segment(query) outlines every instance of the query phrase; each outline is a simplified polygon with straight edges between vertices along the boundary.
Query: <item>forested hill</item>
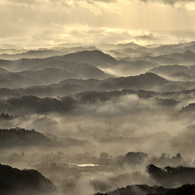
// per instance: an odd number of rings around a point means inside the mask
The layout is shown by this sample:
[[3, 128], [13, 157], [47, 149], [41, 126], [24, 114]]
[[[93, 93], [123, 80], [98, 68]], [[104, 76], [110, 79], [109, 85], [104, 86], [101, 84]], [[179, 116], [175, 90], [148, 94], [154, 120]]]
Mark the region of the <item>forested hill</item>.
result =
[[85, 140], [75, 139], [68, 137], [62, 137], [58, 139], [55, 137], [57, 139], [50, 138], [41, 133], [34, 130], [27, 130], [23, 128], [20, 128], [16, 127], [18, 128], [6, 129], [0, 129], [0, 145], [1, 149], [11, 148], [22, 147], [68, 147], [74, 145], [81, 146], [88, 145], [92, 146], [91, 142]]
[[19, 128], [14, 128], [16, 129], [9, 129], [11, 130], [4, 129], [0, 129], [0, 147], [3, 148], [15, 147], [28, 146], [35, 146], [46, 145], [51, 144], [52, 140], [51, 140], [42, 134], [34, 130], [27, 130]]
[[103, 194], [102, 193], [98, 193], [95, 195], [194, 195], [195, 193], [195, 185], [184, 185], [181, 187], [172, 189], [168, 189], [161, 187], [153, 186], [155, 187], [150, 187], [146, 185], [134, 185], [132, 186], [128, 186], [125, 188], [121, 188], [111, 192]]
[[52, 182], [44, 177], [42, 174], [35, 170], [20, 170], [7, 165], [1, 165], [0, 163], [0, 194], [3, 195], [30, 195], [50, 194], [56, 191], [56, 188]]

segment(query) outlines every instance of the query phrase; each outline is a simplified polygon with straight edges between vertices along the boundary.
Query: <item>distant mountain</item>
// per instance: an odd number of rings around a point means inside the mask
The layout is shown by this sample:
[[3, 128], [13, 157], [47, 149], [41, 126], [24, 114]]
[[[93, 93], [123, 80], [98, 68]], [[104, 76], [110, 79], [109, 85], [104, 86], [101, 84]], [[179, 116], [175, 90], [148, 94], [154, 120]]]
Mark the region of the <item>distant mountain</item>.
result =
[[149, 72], [152, 72], [159, 75], [163, 76], [168, 77], [168, 79], [180, 81], [185, 81], [194, 82], [195, 80], [195, 67], [194, 65], [190, 66], [178, 65], [166, 65], [164, 66], [160, 66], [150, 69]]
[[[62, 57], [58, 56], [48, 58], [38, 59], [22, 59], [13, 61], [5, 60], [0, 60], [0, 67], [5, 68], [9, 71], [16, 75], [20, 75], [20, 77], [24, 77], [32, 81], [34, 80], [38, 81], [31, 84], [27, 80], [20, 84], [22, 85], [17, 84], [17, 80], [12, 81], [13, 74], [7, 81], [8, 77], [1, 81], [0, 87], [11, 87], [9, 88], [17, 87], [28, 87], [33, 85], [57, 83], [63, 80], [73, 78], [89, 79], [90, 78], [100, 79], [104, 79], [109, 77], [109, 75], [105, 73], [97, 67], [96, 68], [97, 63], [104, 65], [113, 65], [112, 61], [116, 62], [116, 60], [110, 56], [99, 51], [83, 51], [85, 52], [80, 52], [67, 55]], [[4, 69], [1, 70], [5, 73]], [[0, 75], [2, 78], [1, 74]], [[15, 81], [15, 86], [14, 84]]]
[[182, 64], [183, 62], [182, 60], [177, 57], [175, 57], [171, 55], [161, 55], [155, 56], [147, 55], [141, 58], [158, 63], [163, 65], [172, 64], [170, 65], [178, 64]]
[[[103, 44], [99, 46], [103, 50], [107, 49], [106, 50], [114, 56], [121, 59], [122, 58], [128, 57], [140, 59], [141, 56], [143, 60], [147, 58], [148, 59], [164, 64], [180, 64], [181, 61], [173, 56], [169, 54], [176, 53], [181, 54], [187, 51], [188, 50], [192, 50], [190, 51], [195, 52], [195, 43], [193, 40], [192, 42], [186, 43], [173, 44], [159, 45], [149, 45], [144, 47], [133, 42], [129, 43], [119, 44], [115, 45], [113, 44]], [[141, 36], [135, 37], [135, 39], [142, 40], [149, 40], [149, 41], [154, 39], [156, 38], [152, 35], [143, 35], [145, 36]]]
[[69, 45], [65, 44], [63, 45], [59, 45], [59, 48], [58, 46], [53, 48], [53, 50], [60, 51], [58, 52], [64, 53], [63, 55], [70, 53], [80, 52], [83, 51], [87, 51], [85, 50], [90, 51], [96, 50], [98, 49], [94, 46], [88, 46], [90, 47], [81, 45], [80, 46], [78, 45], [73, 46], [75, 45]]
[[117, 64], [117, 60], [112, 57], [109, 55], [102, 52], [98, 50], [93, 50], [95, 51], [84, 51], [76, 53], [68, 54], [64, 56], [63, 57], [63, 58], [65, 61], [81, 63], [87, 63], [98, 67], [105, 68], [112, 66], [111, 67]]
[[117, 87], [126, 88], [141, 88], [139, 89], [145, 88], [143, 89], [148, 88], [148, 89], [153, 87], [160, 86], [167, 84], [169, 81], [153, 73], [145, 73], [147, 74], [142, 74], [137, 76], [123, 77], [112, 79], [113, 80], [109, 83], [115, 84]]
[[[43, 86], [39, 85], [26, 88], [22, 88], [12, 89], [8, 88], [14, 83], [12, 83], [6, 88], [2, 85], [5, 88], [0, 88], [0, 97], [3, 98], [27, 96], [31, 95], [41, 97], [52, 97], [72, 95], [86, 91], [97, 91], [95, 92], [102, 91], [112, 91], [124, 89], [130, 89], [139, 90], [139, 89], [147, 91], [156, 91], [154, 92], [160, 91], [162, 92], [167, 90], [167, 94], [175, 94], [177, 90], [178, 95], [188, 93], [193, 93], [193, 89], [195, 88], [195, 82], [177, 81], [171, 81], [157, 75], [153, 73], [147, 73], [135, 76], [123, 77], [113, 78], [113, 77], [106, 79], [102, 80], [94, 79], [66, 79], [54, 84]], [[163, 100], [156, 101], [160, 104], [175, 103], [168, 100]], [[45, 77], [41, 78], [41, 74], [42, 70], [38, 74], [41, 80], [47, 81]], [[53, 78], [52, 75], [52, 70], [51, 68], [50, 73], [53, 81], [58, 80], [58, 78]], [[26, 72], [30, 74], [35, 72], [32, 71]], [[7, 79], [3, 78], [2, 82], [5, 82]], [[35, 73], [35, 75], [38, 80], [38, 76]], [[164, 99], [170, 99], [169, 97]], [[59, 74], [61, 74], [59, 70]], [[167, 96], [165, 95], [163, 98]], [[175, 97], [172, 98], [175, 99]]]
[[[24, 58], [31, 58], [29, 59], [38, 58], [46, 58], [54, 56], [62, 56], [69, 53], [79, 52], [87, 50], [89, 51], [96, 50], [97, 48], [93, 46], [89, 47], [80, 46], [76, 47], [65, 47], [65, 44], [63, 48], [63, 46], [55, 47], [50, 49], [42, 48], [35, 50], [24, 51], [16, 50], [11, 52], [8, 50], [0, 50], [1, 54], [0, 55], [0, 59], [7, 60], [18, 60]], [[9, 54], [7, 53], [5, 52], [9, 52]]]
[[159, 65], [160, 64], [152, 61], [141, 59], [131, 59], [129, 60], [120, 60], [118, 64], [114, 70], [119, 74], [126, 76], [132, 75], [136, 75], [147, 72], [150, 69], [154, 67], [158, 67]]
[[122, 49], [127, 48], [137, 49], [140, 48], [140, 45], [139, 45], [134, 42], [131, 42], [127, 43], [123, 43], [115, 45], [117, 46], [118, 49], [118, 47]]
[[[57, 96], [74, 95], [74, 94], [86, 91], [108, 91], [106, 90], [112, 91], [122, 89], [132, 89], [139, 90], [139, 89], [156, 91], [159, 89], [164, 88], [164, 91], [168, 91], [169, 85], [173, 84], [174, 90], [177, 83], [172, 82], [165, 79], [155, 74], [151, 73], [142, 74], [137, 76], [124, 77], [104, 79], [105, 80], [91, 79], [84, 80], [82, 79], [67, 79], [55, 84], [53, 84], [46, 86], [36, 86], [25, 88], [16, 89], [0, 88], [0, 97], [18, 97], [32, 95], [42, 97], [49, 96], [49, 97], [53, 96]], [[195, 86], [194, 82], [189, 85], [189, 83], [183, 84], [191, 86]], [[181, 81], [180, 85], [184, 83]]]
[[[94, 91], [101, 90], [114, 90], [123, 88], [124, 89], [130, 89], [128, 88], [137, 89], [150, 89], [154, 88], [158, 86], [162, 86], [167, 84], [171, 81], [169, 81], [153, 73], [145, 73], [147, 74], [143, 74], [136, 76], [123, 77], [113, 78], [112, 77], [107, 79], [101, 80], [85, 80], [87, 81], [81, 80], [70, 80], [59, 83], [60, 86], [62, 86], [62, 84], [71, 84], [69, 83], [76, 85], [88, 85], [90, 90], [96, 90]], [[56, 86], [59, 84], [55, 85]]]
[[0, 60], [0, 67], [6, 68], [8, 71], [13, 72], [18, 72], [30, 69], [31, 68], [36, 66], [40, 66], [43, 63], [48, 60], [48, 61], [50, 60], [46, 58], [44, 59], [33, 59], [21, 58], [23, 59], [15, 60]]
[[185, 44], [186, 43], [182, 43], [186, 45], [184, 45], [183, 49], [184, 47], [184, 51], [190, 50], [194, 52], [195, 52], [195, 41], [191, 41], [191, 42]]
[[130, 43], [113, 44], [103, 44], [99, 45], [99, 47], [102, 51], [106, 51], [114, 57], [118, 59], [123, 59], [127, 57], [133, 57], [131, 58], [138, 57], [143, 54], [147, 53], [151, 53], [149, 48], [139, 45], [133, 42], [128, 42]]
[[[109, 75], [105, 74], [103, 71], [96, 67], [92, 65], [86, 64], [80, 64], [72, 62], [66, 62], [64, 61], [60, 62], [61, 64], [56, 63], [56, 60], [52, 60], [41, 64], [41, 61], [36, 59], [33, 60], [25, 59], [24, 60], [16, 61], [16, 65], [14, 68], [14, 61], [11, 69], [14, 71], [16, 70], [23, 70], [20, 72], [9, 72], [2, 68], [1, 67], [2, 75], [0, 71], [0, 88], [22, 88], [31, 86], [36, 85], [42, 85], [40, 84], [49, 85], [55, 83], [57, 83], [67, 79], [74, 78], [87, 79], [91, 78], [104, 79], [109, 77]], [[38, 63], [38, 68], [34, 68]], [[26, 70], [22, 69], [28, 69]]]
[[103, 82], [104, 81], [97, 80], [99, 79], [95, 79], [91, 78], [93, 79], [82, 80], [84, 79], [69, 79], [62, 81], [56, 85], [60, 86], [59, 85], [61, 86], [69, 84], [76, 85], [89, 85], [87, 84], [92, 85], [96, 85]]
[[167, 65], [163, 66], [159, 66], [149, 70], [149, 72], [152, 72], [158, 74], [163, 74], [167, 75], [179, 72], [186, 73], [187, 73], [191, 70], [186, 66], [182, 65]]
[[5, 69], [6, 67], [6, 70], [10, 70], [11, 69], [13, 65], [13, 61], [8, 60], [4, 60], [0, 59], [0, 67]]
[[[74, 74], [77, 75], [77, 78], [86, 79], [92, 78], [103, 79], [108, 77], [108, 75], [106, 74], [101, 70], [97, 67], [93, 65], [86, 63], [80, 63], [72, 62], [68, 62], [62, 59], [52, 59], [49, 61], [44, 62], [46, 63], [41, 64], [41, 66], [34, 67], [30, 70], [42, 70], [46, 68], [57, 68]], [[64, 78], [64, 80], [67, 79], [69, 78]], [[71, 78], [76, 78], [74, 77], [73, 77]]]
[[99, 45], [100, 48], [108, 50], [111, 52], [115, 51], [124, 52], [130, 50], [136, 52], [137, 49], [138, 53], [140, 49], [142, 50], [146, 49], [145, 52], [147, 49], [147, 48], [137, 44], [136, 43], [132, 41], [132, 42], [123, 43], [115, 44], [108, 44], [104, 43]]
[[190, 50], [194, 52], [195, 52], [195, 42], [193, 41], [188, 43], [171, 44], [156, 46], [149, 48], [148, 47], [148, 51], [149, 51], [154, 54], [157, 55], [166, 55], [172, 53], [183, 53], [188, 50]]
[[118, 98], [121, 96], [127, 95], [130, 94], [135, 94], [140, 98], [150, 98], [158, 94], [159, 93], [157, 93], [150, 91], [138, 90], [127, 89], [123, 89], [123, 90], [105, 91], [87, 91], [80, 93], [74, 95], [76, 99], [78, 102], [83, 104], [88, 103], [93, 103], [101, 101], [101, 102], [105, 102], [109, 100], [114, 100], [112, 99]]
[[134, 39], [143, 40], [149, 41], [152, 40], [157, 40], [157, 39], [154, 35], [150, 33], [151, 34], [139, 36], [134, 37], [136, 38]]
[[151, 52], [156, 54], [157, 55], [166, 55], [172, 53], [181, 53], [187, 50], [184, 48], [187, 47], [189, 43], [180, 43], [178, 44], [170, 44], [162, 45], [151, 48]]
[[72, 78], [78, 78], [78, 76], [76, 74], [69, 72], [65, 70], [63, 70], [56, 68], [47, 68], [47, 69], [36, 71], [24, 71], [19, 73], [19, 74], [30, 78], [38, 81], [43, 84], [48, 85], [53, 83], [57, 83], [65, 79]]
[[195, 53], [193, 51], [189, 50], [186, 51], [182, 53], [172, 53], [171, 51], [171, 54], [155, 56], [145, 56], [144, 58], [146, 59], [155, 61], [162, 64], [187, 64], [189, 65], [194, 64], [195, 58]]
[[[48, 65], [48, 68], [39, 70], [32, 71], [34, 70], [29, 71], [25, 71], [19, 72], [19, 74], [30, 78], [36, 80], [45, 85], [48, 85], [61, 82], [61, 81], [69, 79], [90, 79], [88, 78], [103, 79], [108, 78], [109, 75], [106, 74], [101, 70], [94, 66], [87, 64], [79, 64], [72, 62], [67, 62], [69, 63], [63, 62], [63, 64], [59, 66], [55, 61], [50, 61]], [[51, 65], [51, 66], [49, 65], [50, 63]], [[53, 63], [53, 67], [52, 65]]]
[[189, 50], [186, 51], [182, 54], [172, 54], [174, 55], [183, 60], [183, 61], [190, 62], [194, 63], [195, 59], [195, 53], [193, 51]]
[[0, 54], [0, 59], [9, 60], [17, 60], [23, 58], [45, 58], [58, 55], [64, 55], [65, 52], [62, 53], [58, 51], [53, 50], [49, 50], [45, 49], [43, 50], [31, 50], [24, 53], [12, 54]]
[[40, 84], [37, 80], [23, 76], [17, 73], [3, 73], [5, 74], [0, 74], [0, 88], [20, 88], [27, 87], [35, 85], [39, 85]]
[[182, 72], [174, 72], [176, 73], [171, 73], [170, 75], [171, 77], [176, 79], [180, 81], [195, 81], [195, 76], [190, 76], [192, 75]]
[[[185, 57], [170, 55], [171, 54], [182, 54], [190, 50], [191, 52], [195, 52], [195, 43], [194, 41], [187, 43], [172, 44], [162, 45], [149, 45], [144, 47], [140, 45], [133, 43], [127, 43], [115, 45], [111, 45], [105, 44], [99, 47], [109, 50], [109, 53], [111, 53], [119, 58], [130, 57], [135, 58], [133, 57], [139, 58], [143, 56], [144, 58], [141, 59], [146, 59], [145, 57], [146, 55], [148, 59], [161, 63], [160, 62], [164, 64], [180, 64], [180, 57], [184, 59]], [[134, 37], [139, 40], [139, 39], [142, 40], [146, 39], [150, 41], [151, 40], [156, 38], [152, 35], [153, 36], [147, 35], [142, 36]]]
[[146, 98], [150, 97], [154, 94], [156, 94], [156, 92], [149, 91], [139, 90], [137, 92], [131, 89], [125, 89], [121, 91], [115, 90], [114, 86], [111, 84], [103, 80], [90, 79], [86, 80], [76, 79], [69, 79], [61, 82], [57, 84], [53, 84], [48, 86], [35, 86], [26, 88], [12, 89], [4, 88], [0, 88], [0, 98], [8, 98], [15, 97], [15, 98], [23, 96], [29, 96], [29, 95], [41, 97], [50, 97], [63, 96], [61, 97], [68, 95], [70, 96], [75, 94], [77, 97], [78, 93], [82, 93], [78, 96], [84, 96], [93, 97], [93, 96], [94, 95], [90, 96], [90, 93], [98, 93], [97, 98], [101, 97], [102, 96], [108, 97], [117, 96], [117, 94], [122, 95], [128, 94], [135, 93], [140, 97]]
[[30, 169], [28, 170], [20, 170], [7, 165], [1, 165], [0, 163], [0, 194], [5, 195], [12, 195], [10, 194], [17, 195], [35, 195], [48, 194], [48, 195], [53, 193], [56, 192], [56, 188], [52, 182], [44, 177], [42, 174], [35, 170]]
[[160, 186], [161, 187], [156, 186], [152, 187], [145, 185], [131, 185], [133, 186], [128, 186], [125, 188], [118, 188], [117, 190], [103, 194], [101, 193], [97, 193], [94, 195], [194, 195], [195, 193], [195, 185], [183, 185], [182, 187], [170, 189], [164, 188]]
[[0, 68], [0, 76], [2, 74], [6, 74], [10, 72], [4, 68]]

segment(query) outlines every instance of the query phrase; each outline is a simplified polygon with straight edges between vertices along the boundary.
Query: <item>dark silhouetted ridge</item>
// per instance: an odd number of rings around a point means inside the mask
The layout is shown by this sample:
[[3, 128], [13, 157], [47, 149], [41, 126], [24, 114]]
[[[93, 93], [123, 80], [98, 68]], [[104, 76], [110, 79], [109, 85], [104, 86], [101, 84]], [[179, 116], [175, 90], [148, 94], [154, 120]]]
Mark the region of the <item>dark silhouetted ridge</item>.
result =
[[27, 130], [19, 128], [14, 128], [16, 129], [9, 129], [11, 130], [4, 129], [0, 129], [0, 147], [3, 148], [8, 148], [30, 146], [34, 146], [47, 145], [51, 143], [51, 140], [42, 134], [36, 131], [32, 130]]
[[134, 87], [145, 88], [150, 87], [163, 85], [169, 82], [169, 81], [153, 73], [145, 73], [147, 74], [142, 74], [138, 76], [122, 77], [114, 79], [113, 78], [113, 83], [117, 84], [120, 87]]
[[94, 50], [92, 51], [85, 51], [74, 53], [68, 54], [63, 56], [63, 58], [64, 60], [69, 61], [80, 63], [86, 63], [97, 66], [101, 67], [105, 67], [104, 68], [108, 66], [115, 65], [117, 62], [117, 60], [113, 58], [113, 57], [98, 50]]
[[[182, 166], [174, 167], [167, 166], [164, 168], [160, 168], [152, 164], [146, 168], [146, 169], [150, 176], [161, 185], [165, 187], [171, 188], [173, 186], [179, 186], [189, 184], [194, 184], [195, 178], [195, 168], [191, 167], [186, 167]], [[172, 157], [172, 160], [176, 162], [180, 162], [181, 165], [183, 160], [180, 153], [179, 153], [174, 157]]]
[[135, 185], [131, 186], [127, 186], [126, 188], [118, 188], [117, 190], [103, 194], [102, 193], [98, 193], [95, 195], [194, 195], [195, 193], [195, 185], [184, 185], [181, 187], [172, 189], [168, 189], [161, 187], [156, 186], [152, 187], [145, 185]]
[[0, 194], [3, 195], [30, 195], [49, 194], [56, 191], [56, 188], [52, 182], [44, 177], [42, 174], [35, 170], [20, 170], [7, 165], [1, 165], [0, 163]]

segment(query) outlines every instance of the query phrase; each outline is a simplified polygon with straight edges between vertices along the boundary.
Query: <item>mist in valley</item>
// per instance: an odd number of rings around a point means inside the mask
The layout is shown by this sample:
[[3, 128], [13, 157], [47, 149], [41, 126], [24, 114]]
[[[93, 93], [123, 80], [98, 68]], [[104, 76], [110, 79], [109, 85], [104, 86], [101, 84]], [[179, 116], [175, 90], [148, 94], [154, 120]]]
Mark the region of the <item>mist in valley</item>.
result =
[[117, 1], [111, 0], [77, 1], [73, 0], [63, 1], [24, 1], [0, 0], [0, 15], [2, 19], [0, 23], [0, 91], [0, 193], [6, 195], [46, 195], [125, 195], [130, 194], [134, 195], [161, 194], [173, 195], [194, 194], [195, 188], [194, 178], [195, 164], [194, 150], [195, 146], [195, 44], [194, 27], [192, 23], [194, 16], [194, 1], [152, 1]]

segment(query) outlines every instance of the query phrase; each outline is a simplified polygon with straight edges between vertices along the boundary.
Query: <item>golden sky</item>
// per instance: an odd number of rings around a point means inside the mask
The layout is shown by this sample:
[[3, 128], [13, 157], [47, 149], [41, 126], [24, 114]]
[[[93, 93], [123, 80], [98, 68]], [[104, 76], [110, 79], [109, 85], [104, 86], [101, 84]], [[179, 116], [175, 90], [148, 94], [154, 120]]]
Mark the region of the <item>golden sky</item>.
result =
[[[150, 40], [145, 37], [145, 42], [152, 41], [153, 36], [162, 40], [164, 35], [165, 36], [173, 34], [172, 30], [181, 30], [179, 31], [174, 31], [177, 37], [181, 40], [187, 36], [189, 40], [194, 38], [195, 22], [195, 0], [0, 0], [0, 46], [4, 47], [8, 46], [39, 47], [54, 46], [63, 43], [79, 42], [83, 44], [122, 42], [133, 40], [143, 35], [149, 35]], [[169, 40], [175, 39], [172, 35]]]

